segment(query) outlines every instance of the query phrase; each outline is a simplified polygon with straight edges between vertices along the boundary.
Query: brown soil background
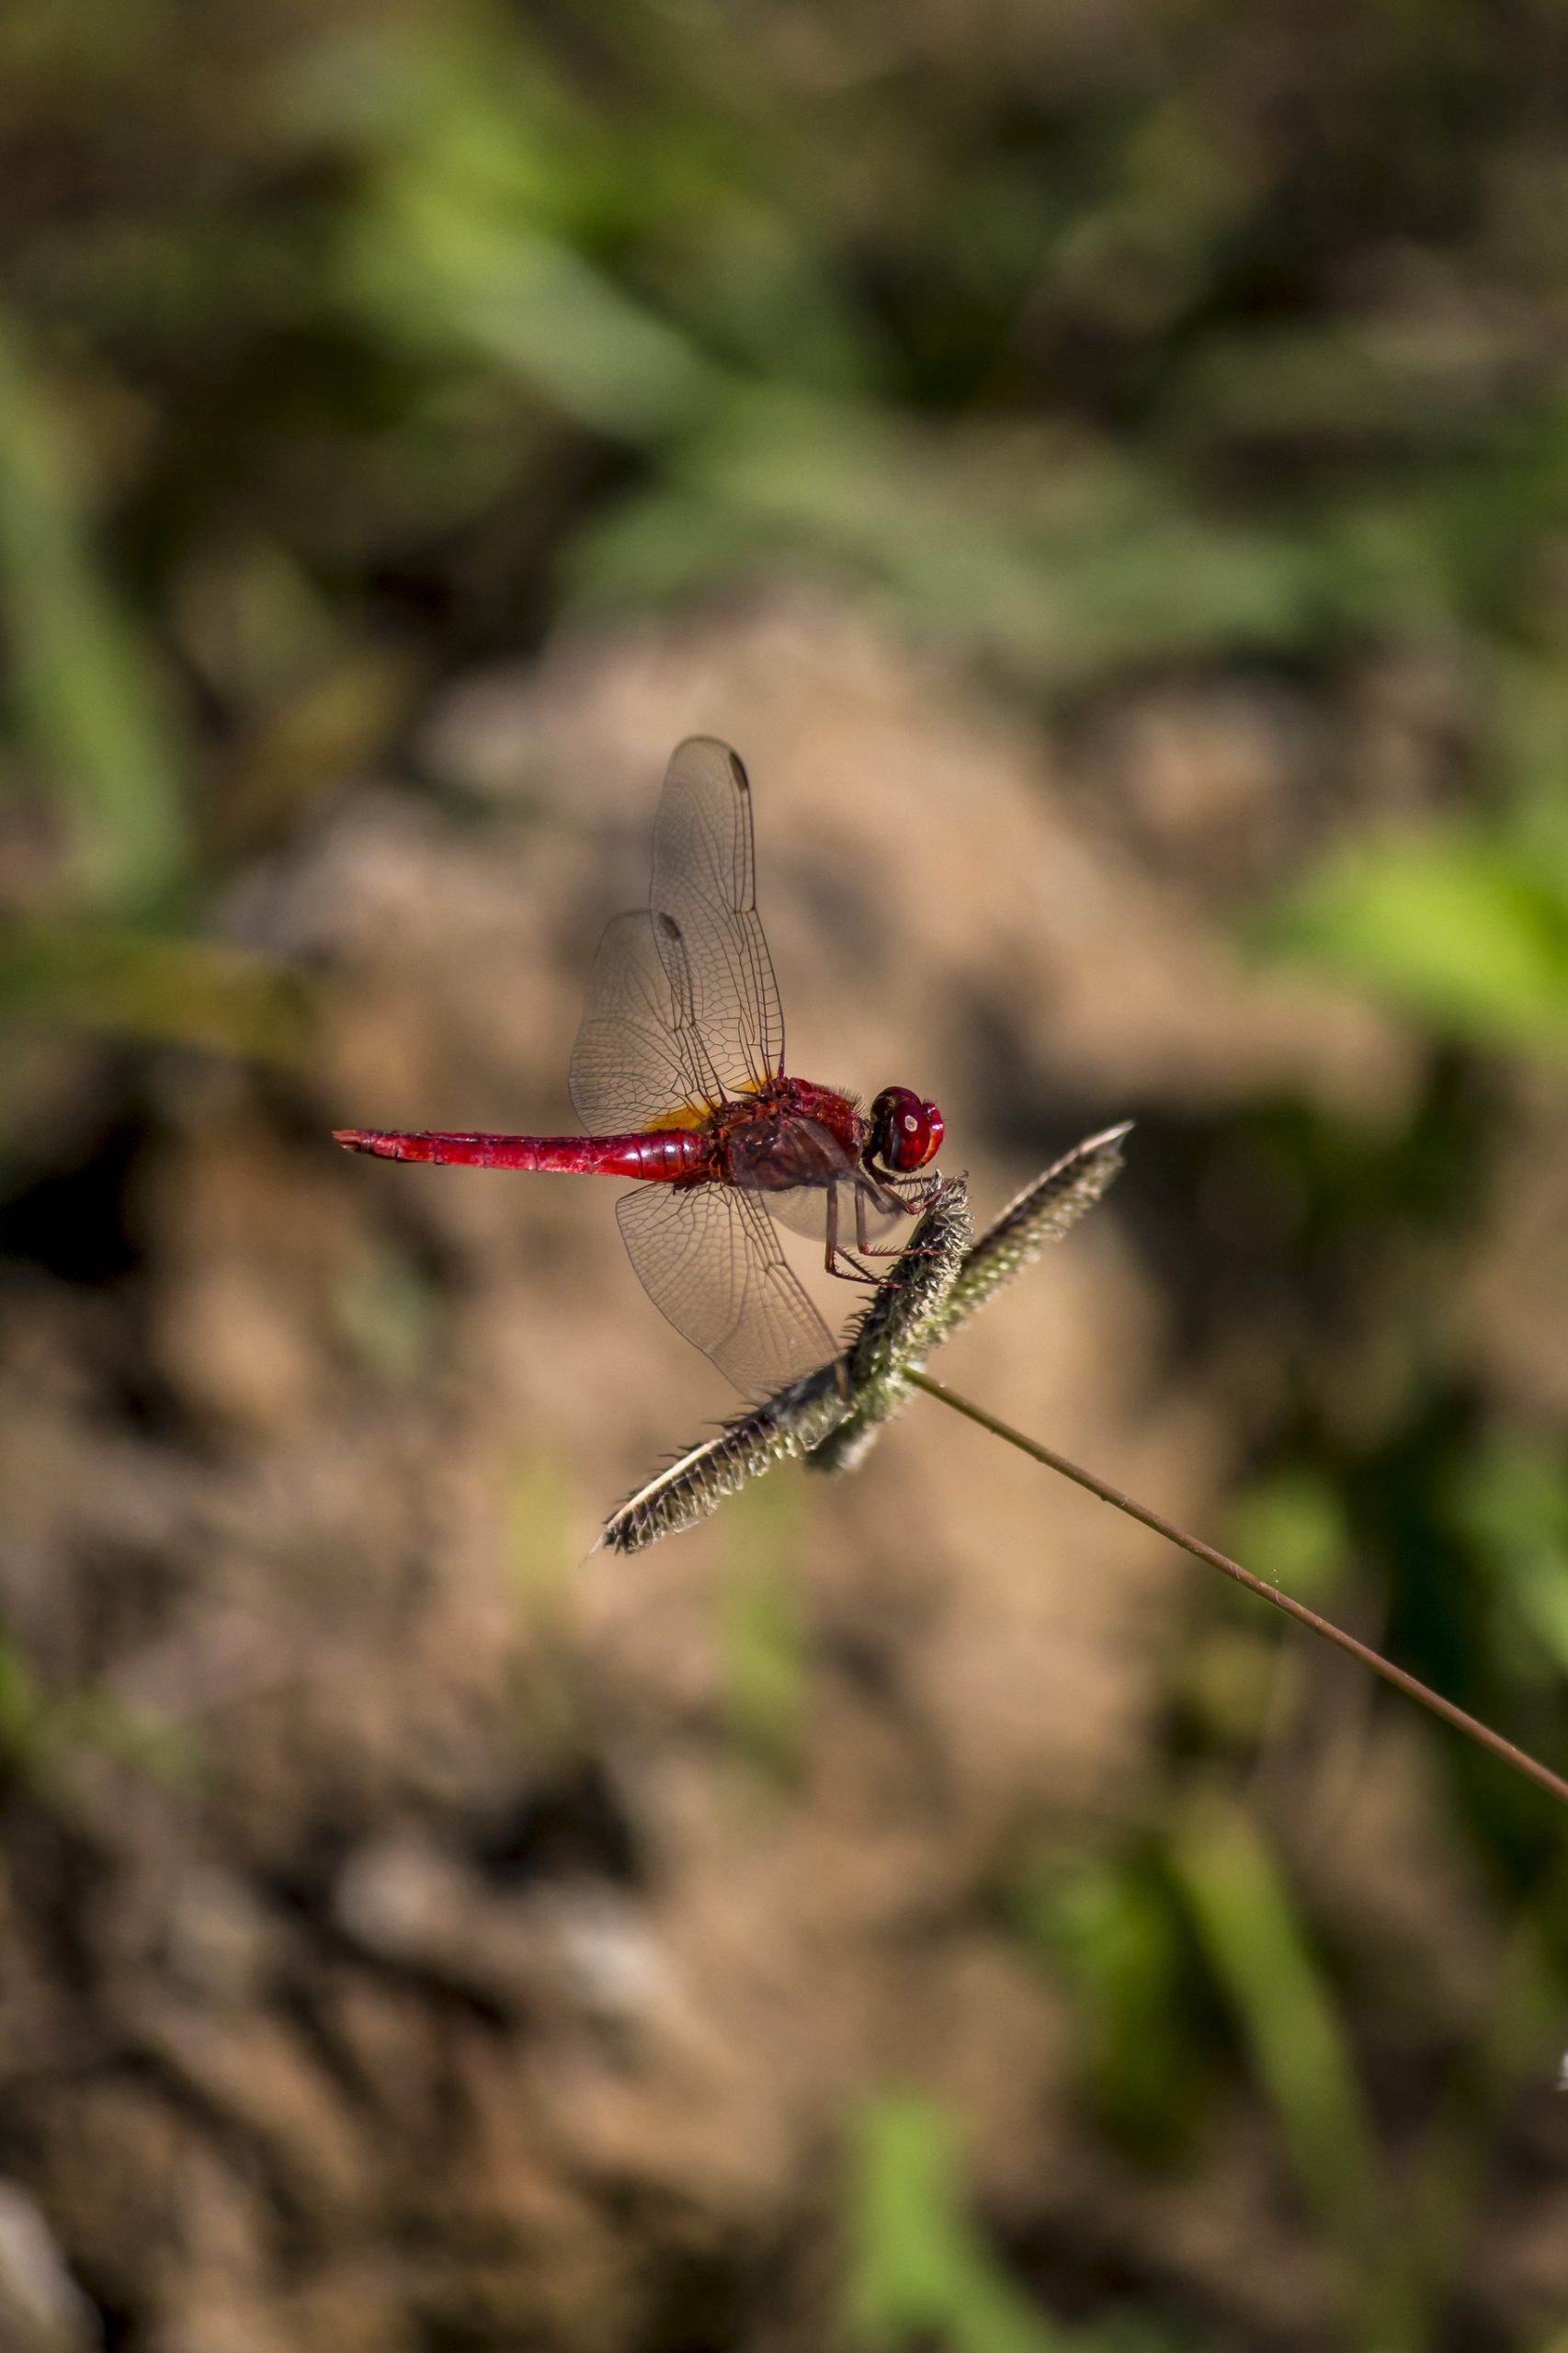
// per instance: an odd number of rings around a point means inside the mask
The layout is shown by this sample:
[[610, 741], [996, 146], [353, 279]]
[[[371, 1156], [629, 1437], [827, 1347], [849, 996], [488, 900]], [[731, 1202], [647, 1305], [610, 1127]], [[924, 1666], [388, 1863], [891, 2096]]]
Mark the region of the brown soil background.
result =
[[[569, 1128], [564, 1064], [599, 924], [639, 893], [662, 758], [693, 728], [735, 740], [756, 785], [762, 900], [801, 1071], [869, 1090], [895, 1078], [937, 1095], [982, 1214], [1077, 1134], [1135, 1115], [1128, 1174], [1103, 1208], [946, 1352], [943, 1377], [1202, 1529], [1300, 1382], [1348, 1379], [1289, 1279], [1293, 1212], [1257, 1164], [1212, 1153], [1195, 1194], [1187, 1140], [1285, 1097], [1376, 1140], [1409, 1118], [1424, 1073], [1415, 1037], [1323, 983], [1247, 962], [1226, 921], [1232, 902], [1334, 835], [1335, 805], [1301, 789], [1303, 716], [1278, 693], [1153, 688], [1052, 746], [923, 649], [803, 593], [625, 634], [558, 638], [532, 665], [472, 678], [430, 710], [412, 770], [347, 789], [231, 896], [225, 936], [312, 967], [322, 1010], [304, 1068], [281, 1077], [188, 1050], [131, 1060], [85, 1042], [38, 1107], [39, 1161], [0, 1279], [0, 1598], [42, 1690], [101, 1694], [102, 1725], [68, 1716], [8, 1779], [0, 1867], [0, 2155], [45, 2245], [0, 2231], [6, 2353], [122, 2343], [141, 2353], [585, 2353], [727, 2345], [776, 2353], [840, 2342], [845, 2130], [868, 2094], [918, 2084], [962, 2120], [973, 2209], [1022, 2287], [1069, 2318], [1118, 2302], [1176, 2315], [1188, 2343], [1292, 2350], [1342, 2343], [1334, 2272], [1261, 2097], [1237, 2069], [1177, 2164], [1141, 2164], [1085, 2104], [1085, 2026], [1067, 1987], [1019, 1943], [998, 1893], [1036, 1852], [1111, 1849], [1181, 1794], [1170, 1695], [1216, 1607], [1194, 1564], [921, 1402], [842, 1483], [778, 1472], [698, 1530], [630, 1561], [589, 1551], [604, 1510], [730, 1401], [641, 1295], [618, 1246], [608, 1187], [379, 1166], [333, 1152], [333, 1123]], [[1498, 1905], [1441, 1801], [1435, 1745], [1403, 1711], [1292, 1641], [1278, 1721], [1243, 1778], [1318, 1918], [1379, 1991], [1356, 2025], [1395, 2146], [1486, 2013], [1505, 1951]], [[1543, 1411], [1562, 1402], [1565, 1355], [1526, 1234], [1561, 1233], [1560, 1106], [1516, 1089], [1497, 1194], [1441, 1265], [1366, 1269], [1362, 1314], [1438, 1282], [1445, 1344], [1478, 1389]], [[1568, 2292], [1568, 2133], [1545, 2047], [1531, 2053], [1456, 2254], [1459, 2345], [1534, 2344]], [[757, 1592], [784, 1592], [800, 1628], [800, 1684], [778, 1733], [737, 1694], [733, 1625]], [[1420, 691], [1369, 677], [1341, 723], [1374, 731], [1392, 822], [1431, 765]], [[1378, 1352], [1362, 1348], [1346, 1415], [1380, 1413]]]

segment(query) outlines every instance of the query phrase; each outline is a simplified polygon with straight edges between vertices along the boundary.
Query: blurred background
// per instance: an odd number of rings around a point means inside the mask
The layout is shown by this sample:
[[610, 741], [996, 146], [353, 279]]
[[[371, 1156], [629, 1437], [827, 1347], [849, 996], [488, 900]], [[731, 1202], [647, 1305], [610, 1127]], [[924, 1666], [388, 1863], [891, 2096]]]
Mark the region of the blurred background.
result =
[[0, 2333], [6, 2353], [802, 2353], [809, 2347], [1143, 2353], [1568, 2347], [1568, 1964], [1562, 1817], [1548, 1800], [1187, 1561], [920, 1400], [854, 1479], [777, 1472], [699, 1529], [631, 1561], [589, 1553], [605, 1510], [733, 1403], [636, 1289], [602, 1188], [347, 1160], [334, 1124], [565, 1129], [569, 1045], [601, 923], [641, 894], [663, 761], [692, 728], [735, 741], [756, 784], [762, 901], [803, 1074], [936, 1094], [981, 1215], [1081, 1133], [1134, 1117], [1129, 1170], [1104, 1206], [942, 1356], [943, 1377], [1207, 1534], [1568, 1770], [1568, 22], [1559, 6], [1218, 0], [756, 1], [252, 0], [21, 0], [0, 23]]

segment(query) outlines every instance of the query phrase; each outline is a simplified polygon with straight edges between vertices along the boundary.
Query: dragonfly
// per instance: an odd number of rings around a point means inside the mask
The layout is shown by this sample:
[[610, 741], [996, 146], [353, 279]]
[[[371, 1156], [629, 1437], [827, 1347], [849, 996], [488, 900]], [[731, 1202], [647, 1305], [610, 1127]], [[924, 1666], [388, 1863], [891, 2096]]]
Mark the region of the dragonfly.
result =
[[633, 1269], [657, 1309], [747, 1397], [763, 1401], [837, 1356], [837, 1346], [783, 1250], [778, 1226], [819, 1239], [828, 1272], [852, 1280], [877, 1281], [864, 1261], [900, 1255], [881, 1245], [902, 1221], [927, 1208], [941, 1186], [932, 1164], [945, 1132], [938, 1106], [904, 1086], [884, 1086], [863, 1113], [855, 1097], [789, 1074], [778, 989], [756, 902], [752, 790], [741, 758], [716, 737], [690, 736], [671, 756], [655, 816], [649, 904], [613, 918], [599, 948], [570, 1066], [570, 1093], [585, 1134], [563, 1136], [342, 1129], [334, 1135], [346, 1149], [399, 1161], [618, 1176], [637, 1181], [617, 1204], [618, 1222]]

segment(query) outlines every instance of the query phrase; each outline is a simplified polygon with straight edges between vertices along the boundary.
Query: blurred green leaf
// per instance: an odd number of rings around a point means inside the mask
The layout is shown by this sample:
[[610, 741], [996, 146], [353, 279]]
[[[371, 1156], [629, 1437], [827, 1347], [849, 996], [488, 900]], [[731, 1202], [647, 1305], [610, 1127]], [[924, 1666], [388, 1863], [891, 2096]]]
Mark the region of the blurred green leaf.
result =
[[131, 1702], [99, 1684], [51, 1688], [37, 1675], [14, 1638], [0, 1627], [0, 1768], [17, 1772], [40, 1791], [58, 1793], [74, 1753], [94, 1750], [157, 1781], [187, 1786], [199, 1777], [206, 1759], [203, 1745], [192, 1730], [161, 1710]]
[[1041, 1854], [1019, 1878], [1009, 1894], [1008, 1913], [1038, 1952], [1064, 1972], [1076, 1998], [1080, 2064], [1096, 2111], [1108, 2130], [1145, 2161], [1167, 2163], [1187, 2145], [1207, 2114], [1212, 2082], [1212, 2040], [1206, 2032], [1196, 1946], [1169, 1872], [1152, 1847], [1141, 1846], [1119, 1857]]
[[1213, 1794], [1188, 1802], [1171, 1839], [1171, 1863], [1190, 1904], [1194, 1924], [1276, 2113], [1301, 2188], [1332, 2244], [1341, 2252], [1353, 2290], [1365, 2298], [1373, 2285], [1386, 2212], [1380, 2157], [1336, 2006], [1284, 1877], [1258, 1830], [1241, 1808]]
[[1568, 1046], [1568, 873], [1545, 868], [1498, 835], [1454, 831], [1367, 847], [1334, 862], [1272, 917], [1258, 936], [1266, 949], [1322, 961], [1442, 1032], [1480, 1043], [1560, 1055]]
[[1560, 1676], [1568, 1676], [1568, 1465], [1561, 1449], [1520, 1435], [1499, 1433], [1481, 1448], [1455, 1462], [1450, 1476], [1449, 1506], [1453, 1520], [1489, 1565], [1501, 1604], [1516, 1620], [1515, 1673], [1529, 1674], [1532, 1652]]
[[148, 658], [105, 584], [91, 536], [70, 438], [15, 324], [0, 314], [0, 618], [13, 668], [17, 703], [51, 783], [70, 813], [77, 873], [87, 898], [129, 912], [166, 893], [186, 860], [185, 829], [172, 740]]
[[463, 345], [519, 376], [581, 425], [633, 442], [663, 434], [687, 421], [710, 391], [710, 369], [680, 335], [564, 244], [521, 222], [491, 218], [456, 189], [410, 176], [387, 187], [378, 211], [365, 220], [347, 258], [347, 279], [356, 299], [372, 308], [388, 329]]
[[161, 1709], [130, 1701], [109, 1689], [91, 1686], [60, 1697], [51, 1711], [50, 1741], [56, 1749], [90, 1748], [151, 1779], [174, 1788], [189, 1788], [199, 1782], [209, 1764], [209, 1748], [195, 1730]]
[[506, 1563], [509, 1586], [524, 1630], [559, 1638], [568, 1619], [580, 1518], [579, 1503], [559, 1457], [531, 1449], [517, 1455], [510, 1466], [506, 1493]]
[[1350, 1564], [1352, 1539], [1340, 1495], [1331, 1479], [1303, 1469], [1286, 1469], [1244, 1488], [1231, 1501], [1221, 1545], [1234, 1557], [1302, 1601], [1324, 1602], [1342, 1586]]
[[914, 2091], [889, 2091], [864, 2101], [851, 2121], [846, 2212], [849, 2256], [846, 2321], [852, 2338], [869, 2347], [934, 2346], [958, 2353], [1159, 2353], [1170, 2339], [1141, 2320], [1113, 2316], [1087, 2328], [1060, 2326], [1038, 2310], [1010, 2280], [964, 2211], [959, 2136], [953, 2119], [937, 2101]]
[[1420, 2138], [1400, 2186], [1412, 2258], [1409, 2298], [1413, 2342], [1422, 2346], [1440, 2339], [1442, 2303], [1461, 2271], [1471, 2240], [1494, 2143], [1522, 2089], [1554, 2081], [1562, 2063], [1562, 1991], [1548, 1955], [1562, 1911], [1562, 1873], [1560, 1868], [1547, 1871], [1543, 1883], [1517, 1915], [1496, 1962], [1470, 2042], [1448, 2075], [1436, 2112]]
[[809, 1638], [800, 1589], [799, 1538], [801, 1498], [799, 1483], [780, 1479], [756, 1483], [740, 1493], [724, 1519], [726, 1567], [720, 1596], [719, 1642], [726, 1711], [733, 1736], [744, 1757], [772, 1779], [790, 1780], [798, 1769], [803, 1747], [810, 1688]]
[[67, 1025], [157, 1042], [186, 1044], [283, 1063], [298, 1061], [308, 1050], [313, 1026], [311, 995], [302, 977], [288, 967], [217, 943], [83, 925], [30, 927], [0, 941], [0, 1025]]
[[0, 1626], [0, 1765], [27, 1769], [37, 1760], [46, 1732], [47, 1711], [45, 1699], [24, 1653], [6, 1630]]
[[638, 442], [688, 423], [716, 385], [718, 372], [684, 333], [591, 252], [597, 213], [621, 167], [593, 110], [579, 107], [522, 37], [498, 74], [494, 51], [477, 45], [460, 19], [444, 35], [327, 42], [298, 79], [285, 110], [316, 135], [347, 134], [368, 166], [362, 197], [347, 219], [340, 263], [346, 297], [391, 340], [478, 358], [518, 378], [589, 429]]
[[938, 2104], [915, 2093], [888, 2093], [867, 2102], [852, 2121], [847, 2212], [851, 2254], [847, 2317], [852, 2335], [867, 2345], [897, 2347], [914, 2340], [933, 2342], [960, 2353], [1049, 2353], [1058, 2336], [1000, 2271], [963, 2211], [957, 2138], [951, 2120]]
[[670, 453], [650, 487], [584, 531], [572, 554], [567, 585], [583, 611], [693, 595], [736, 573], [803, 563], [879, 591], [914, 624], [966, 641], [1033, 686], [1058, 685], [1103, 673], [1128, 660], [1191, 656], [1221, 649], [1300, 644], [1323, 633], [1330, 580], [1317, 537], [1296, 529], [1256, 529], [1201, 514], [1152, 472], [1036, 437], [952, 427], [941, 434], [881, 408], [829, 400], [801, 386], [731, 385]]
[[429, 1371], [437, 1344], [440, 1300], [432, 1280], [403, 1253], [389, 1247], [367, 1247], [349, 1264], [336, 1288], [333, 1299], [335, 1323], [344, 1339], [366, 1366], [402, 1381], [412, 1381]]

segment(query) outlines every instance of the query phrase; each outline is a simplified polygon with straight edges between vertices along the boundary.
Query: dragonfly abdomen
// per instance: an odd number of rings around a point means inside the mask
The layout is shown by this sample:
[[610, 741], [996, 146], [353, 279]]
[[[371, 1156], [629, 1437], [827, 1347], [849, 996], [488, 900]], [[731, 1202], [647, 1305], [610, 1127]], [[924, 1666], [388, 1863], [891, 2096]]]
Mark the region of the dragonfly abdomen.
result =
[[706, 1135], [693, 1130], [665, 1130], [608, 1137], [551, 1137], [443, 1131], [388, 1131], [347, 1130], [335, 1131], [335, 1138], [347, 1149], [396, 1160], [551, 1173], [600, 1173], [636, 1179], [670, 1182], [711, 1173], [712, 1146]]

